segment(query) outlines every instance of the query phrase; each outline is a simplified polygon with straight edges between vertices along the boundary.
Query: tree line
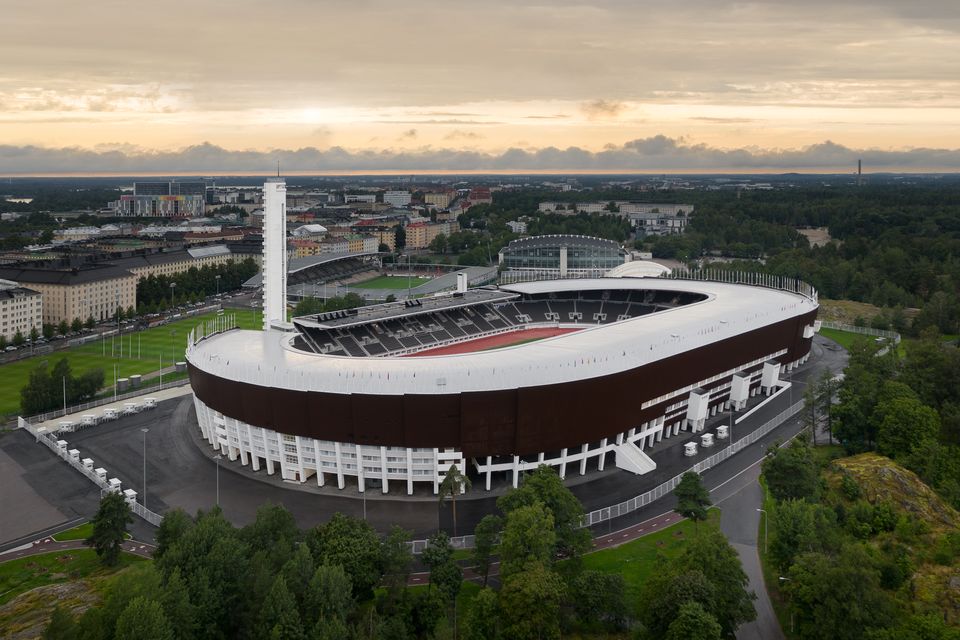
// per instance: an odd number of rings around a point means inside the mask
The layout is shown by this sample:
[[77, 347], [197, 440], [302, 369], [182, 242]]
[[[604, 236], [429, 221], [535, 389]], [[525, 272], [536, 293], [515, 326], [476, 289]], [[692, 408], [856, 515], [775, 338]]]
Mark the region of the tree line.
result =
[[185, 272], [171, 276], [163, 275], [151, 275], [138, 281], [137, 288], [138, 311], [141, 315], [173, 307], [188, 302], [201, 300], [218, 292], [222, 293], [239, 289], [243, 283], [255, 275], [259, 270], [253, 258], [247, 258], [241, 261], [230, 260], [223, 264], [192, 267]]
[[47, 361], [42, 361], [32, 370], [26, 383], [20, 390], [20, 410], [26, 415], [34, 415], [57, 409], [82, 403], [94, 397], [104, 384], [104, 372], [101, 368], [90, 369], [78, 376], [74, 375], [67, 358], [61, 358], [51, 369], [47, 369]]

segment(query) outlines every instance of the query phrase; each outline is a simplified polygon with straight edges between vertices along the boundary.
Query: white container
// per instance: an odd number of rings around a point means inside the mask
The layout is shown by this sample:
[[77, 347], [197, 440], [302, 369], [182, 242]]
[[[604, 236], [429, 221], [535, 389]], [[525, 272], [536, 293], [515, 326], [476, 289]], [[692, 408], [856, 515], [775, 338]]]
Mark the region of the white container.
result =
[[106, 469], [102, 468], [97, 468], [93, 470], [97, 476], [100, 480], [106, 480], [107, 473]]
[[57, 444], [58, 449], [62, 451], [66, 451], [68, 443], [64, 440], [59, 440], [58, 439]]
[[78, 449], [69, 449], [68, 453], [71, 459], [79, 461], [80, 457], [80, 453]]
[[121, 490], [121, 481], [117, 478], [112, 478], [108, 480], [109, 490], [119, 493]]
[[60, 421], [58, 424], [58, 431], [65, 432], [73, 432], [75, 424], [73, 421]]
[[105, 420], [112, 420], [118, 418], [118, 409], [111, 407], [104, 409], [103, 416]]
[[80, 425], [85, 426], [90, 426], [95, 425], [97, 421], [97, 417], [93, 414], [86, 414], [81, 417]]
[[684, 444], [684, 456], [691, 457], [697, 454], [697, 442], [689, 442]]
[[81, 461], [84, 468], [92, 470], [94, 462], [91, 458], [85, 458]]
[[701, 434], [701, 446], [705, 448], [713, 447], [714, 443], [714, 438], [713, 434], [709, 433]]
[[138, 413], [139, 409], [136, 403], [132, 402], [124, 402], [123, 414], [128, 415]]
[[131, 505], [136, 502], [137, 492], [131, 489], [127, 489], [123, 491], [126, 502]]
[[716, 436], [718, 440], [726, 440], [729, 436], [729, 427], [726, 425], [722, 425], [717, 427], [717, 431]]
[[144, 398], [144, 408], [151, 409], [157, 407], [157, 402], [156, 398], [150, 397]]

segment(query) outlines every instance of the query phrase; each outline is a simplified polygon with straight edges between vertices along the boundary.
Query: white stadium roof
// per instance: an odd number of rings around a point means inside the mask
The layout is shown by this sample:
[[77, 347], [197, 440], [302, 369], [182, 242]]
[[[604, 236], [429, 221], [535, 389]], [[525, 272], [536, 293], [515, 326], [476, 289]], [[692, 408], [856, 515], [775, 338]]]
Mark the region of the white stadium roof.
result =
[[500, 287], [505, 290], [529, 294], [561, 291], [619, 289], [668, 290], [706, 294], [706, 300], [606, 325], [593, 326], [574, 332], [512, 347], [462, 354], [412, 357], [366, 357], [332, 356], [304, 352], [291, 347], [292, 333], [233, 330], [206, 339], [189, 348], [187, 357], [194, 366], [219, 377], [262, 386], [334, 393], [389, 394], [424, 394], [470, 392], [553, 384], [622, 372], [813, 311], [818, 303], [802, 295], [765, 287], [701, 281], [647, 278], [625, 278], [614, 283], [603, 278], [533, 282]]
[[658, 263], [650, 261], [631, 261], [618, 266], [605, 273], [605, 277], [612, 278], [635, 277], [658, 277], [669, 274], [672, 271], [667, 267]]

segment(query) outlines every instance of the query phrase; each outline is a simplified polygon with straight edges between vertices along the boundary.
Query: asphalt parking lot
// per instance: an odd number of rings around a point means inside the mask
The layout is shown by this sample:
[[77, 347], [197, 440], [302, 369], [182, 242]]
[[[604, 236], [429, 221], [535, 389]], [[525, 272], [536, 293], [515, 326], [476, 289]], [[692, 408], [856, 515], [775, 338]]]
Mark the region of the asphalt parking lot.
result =
[[[142, 496], [146, 469], [146, 507], [160, 513], [177, 506], [191, 513], [212, 508], [217, 502], [218, 471], [212, 447], [200, 440], [191, 395], [161, 403], [158, 408], [67, 435], [68, 442], [120, 480]], [[380, 493], [368, 489], [366, 501], [360, 498], [350, 484], [341, 493], [335, 486], [322, 488], [285, 482], [262, 471], [257, 474], [223, 458], [219, 468], [219, 502], [227, 517], [239, 526], [252, 522], [258, 506], [267, 502], [284, 504], [304, 528], [320, 524], [339, 511], [367, 519], [381, 531], [396, 523], [413, 532], [414, 538], [426, 538], [441, 526], [452, 531], [451, 508], [441, 508], [436, 498], [422, 494], [415, 500], [379, 497]], [[100, 490], [22, 431], [0, 437], [0, 454], [6, 454], [15, 465], [3, 465], [4, 496], [0, 521], [0, 542], [12, 539], [23, 529], [94, 514]], [[609, 464], [604, 472], [591, 471], [586, 477], [569, 476], [570, 486], [588, 512], [628, 499], [650, 489], [689, 467], [695, 460], [682, 455], [684, 434], [665, 442], [653, 454], [659, 468], [643, 476], [634, 476]], [[758, 427], [801, 397], [806, 378], [825, 368], [838, 372], [845, 365], [846, 354], [832, 343], [817, 336], [811, 361], [791, 375], [795, 388], [770, 402], [734, 429], [737, 438]], [[795, 419], [703, 476], [708, 487], [714, 487], [757, 462], [770, 443], [788, 438], [801, 428]], [[473, 494], [457, 500], [458, 532], [470, 532], [482, 516], [495, 510], [496, 495], [486, 494], [477, 480]], [[670, 496], [600, 528], [621, 528], [671, 509]], [[151, 528], [137, 518], [138, 538], [152, 540]], [[38, 513], [34, 521], [10, 514], [32, 511]], [[725, 423], [727, 415], [719, 415], [710, 424]]]

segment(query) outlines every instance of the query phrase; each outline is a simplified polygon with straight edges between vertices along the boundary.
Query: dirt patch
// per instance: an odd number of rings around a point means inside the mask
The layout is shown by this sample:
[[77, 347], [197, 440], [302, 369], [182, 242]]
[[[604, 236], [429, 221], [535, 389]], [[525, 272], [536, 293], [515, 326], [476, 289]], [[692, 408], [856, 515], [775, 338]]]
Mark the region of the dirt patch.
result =
[[39, 587], [22, 594], [0, 607], [0, 635], [7, 640], [24, 640], [40, 638], [50, 619], [55, 604], [66, 607], [76, 618], [89, 608], [99, 602], [99, 598], [87, 581], [73, 581]]
[[805, 236], [812, 247], [822, 246], [830, 243], [832, 239], [827, 228], [825, 227], [821, 227], [819, 228], [812, 228], [796, 229], [799, 233]]

